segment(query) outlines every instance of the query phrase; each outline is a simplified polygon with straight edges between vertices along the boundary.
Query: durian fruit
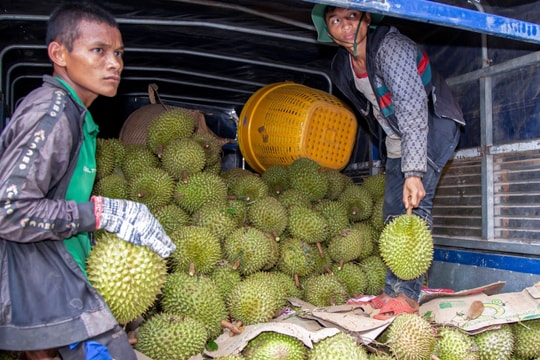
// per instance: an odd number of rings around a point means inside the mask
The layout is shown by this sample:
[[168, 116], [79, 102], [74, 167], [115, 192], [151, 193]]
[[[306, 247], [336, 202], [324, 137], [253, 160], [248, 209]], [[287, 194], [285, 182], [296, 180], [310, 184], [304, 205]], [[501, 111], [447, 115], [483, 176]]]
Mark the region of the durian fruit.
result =
[[189, 214], [179, 206], [173, 203], [169, 203], [153, 211], [153, 214], [169, 236], [176, 230], [183, 226], [189, 225], [191, 221], [191, 218]]
[[245, 359], [243, 355], [239, 354], [230, 354], [228, 355], [215, 357], [214, 360], [241, 360]]
[[374, 238], [379, 238], [379, 232], [375, 230], [370, 223], [366, 221], [357, 222], [352, 224], [350, 227], [361, 232], [365, 243], [361, 254], [357, 260], [360, 261], [375, 253], [377, 251], [378, 253], [378, 245]]
[[177, 182], [173, 197], [174, 202], [191, 215], [202, 206], [208, 203], [211, 203], [216, 205], [223, 204], [227, 201], [227, 186], [223, 179], [218, 175], [206, 172], [199, 172], [190, 175], [187, 179], [187, 182], [181, 181]]
[[210, 277], [216, 285], [223, 299], [226, 300], [230, 293], [232, 288], [241, 281], [242, 281], [242, 277], [238, 271], [233, 267], [233, 265], [227, 262], [220, 262], [214, 269], [210, 275]]
[[122, 199], [126, 199], [128, 196], [128, 184], [126, 179], [121, 174], [112, 172], [114, 173], [103, 177], [95, 182], [92, 192], [93, 195], [98, 195], [110, 198]]
[[170, 263], [173, 271], [180, 272], [189, 272], [192, 276], [195, 272], [208, 275], [213, 271], [219, 261], [222, 257], [222, 253], [220, 239], [209, 229], [205, 227], [195, 226], [183, 226], [169, 235], [176, 246], [176, 250], [172, 253]]
[[368, 359], [371, 360], [393, 360], [395, 359], [392, 355], [381, 352], [377, 353], [369, 353], [368, 355]]
[[191, 215], [191, 221], [192, 225], [205, 227], [212, 231], [221, 241], [232, 232], [237, 229], [240, 225], [238, 221], [233, 214], [230, 207], [223, 203], [205, 203]]
[[129, 181], [133, 177], [138, 174], [144, 169], [149, 168], [159, 168], [161, 165], [159, 158], [153, 153], [144, 145], [136, 144], [129, 144], [125, 146], [125, 153], [124, 160], [121, 166], [121, 170], [125, 178]]
[[311, 201], [307, 195], [303, 191], [296, 189], [287, 189], [279, 195], [278, 194], [277, 199], [287, 208], [288, 208], [294, 205], [299, 205], [307, 207], [311, 207]]
[[246, 176], [241, 176], [233, 180], [228, 182], [228, 194], [233, 197], [237, 199], [242, 200], [249, 202], [265, 197], [269, 195], [269, 190], [268, 186], [264, 180], [259, 176], [253, 174]]
[[134, 348], [154, 360], [186, 360], [195, 355], [201, 353], [204, 349], [208, 336], [205, 327], [201, 322], [189, 317], [165, 313], [160, 313], [153, 316], [141, 324], [137, 333], [137, 341]]
[[364, 347], [360, 345], [350, 336], [343, 332], [340, 332], [335, 335], [324, 339], [314, 344], [313, 349], [308, 352], [307, 360], [334, 360], [338, 359], [357, 360], [368, 360], [368, 356]]
[[160, 168], [147, 168], [142, 170], [137, 174], [132, 176], [129, 182], [128, 199], [134, 201], [147, 205], [150, 210], [157, 209], [171, 202], [174, 190], [176, 185], [173, 177], [164, 170]]
[[352, 262], [349, 262], [340, 267], [336, 263], [332, 268], [333, 275], [337, 277], [345, 284], [349, 297], [355, 297], [359, 295], [364, 294], [368, 284], [368, 282], [366, 274], [360, 265]]
[[337, 277], [331, 274], [319, 274], [317, 275], [312, 275], [308, 277], [303, 281], [304, 293], [304, 300], [315, 306], [321, 307], [345, 304], [348, 298], [347, 289], [344, 283]]
[[233, 287], [227, 299], [227, 303], [230, 315], [236, 321], [241, 321], [246, 325], [251, 325], [270, 321], [283, 304], [283, 290], [275, 286], [271, 286], [265, 278], [257, 276], [252, 277], [248, 276]]
[[346, 263], [359, 258], [366, 258], [372, 252], [373, 246], [369, 239], [364, 238], [364, 233], [357, 229], [352, 227], [343, 230], [342, 232], [329, 240], [327, 246], [328, 253], [334, 262], [337, 262], [341, 266]]
[[116, 161], [117, 151], [113, 144], [113, 140], [101, 138], [97, 138], [96, 145], [96, 180], [99, 180], [106, 176], [111, 175], [114, 171], [116, 167], [117, 163]]
[[428, 320], [416, 314], [403, 313], [395, 317], [391, 324], [389, 325], [387, 335], [387, 344], [393, 354], [397, 359], [408, 360], [430, 360], [434, 353], [436, 342], [432, 327]]
[[[384, 197], [378, 199], [376, 199], [373, 204], [373, 209], [371, 217], [369, 219], [370, 224], [378, 231], [380, 232], [383, 230], [384, 226], [383, 206], [384, 204]], [[378, 237], [376, 240], [378, 241]]]
[[[301, 298], [303, 294], [301, 289], [296, 284], [293, 277], [285, 273], [280, 271], [274, 268], [273, 269], [264, 273], [268, 274], [268, 278], [280, 288], [284, 291], [285, 298], [293, 297], [294, 298]], [[258, 273], [249, 276], [257, 275]]]
[[237, 223], [238, 227], [242, 226], [247, 224], [247, 207], [248, 207], [247, 203], [243, 200], [231, 199], [227, 199], [226, 204], [227, 212], [233, 216]]
[[228, 185], [241, 177], [246, 176], [255, 176], [255, 173], [248, 169], [242, 168], [238, 168], [234, 167], [236, 168], [231, 168], [226, 170], [221, 173], [221, 176]]
[[344, 204], [348, 211], [349, 218], [353, 223], [367, 219], [371, 216], [373, 209], [373, 198], [371, 194], [363, 185], [354, 183], [347, 186], [339, 196], [337, 200]]
[[478, 349], [473, 339], [467, 334], [463, 332], [458, 328], [444, 326], [439, 329], [437, 336], [437, 357], [441, 360], [479, 360], [479, 354]]
[[321, 172], [325, 174], [328, 180], [328, 188], [324, 198], [331, 200], [337, 200], [339, 196], [347, 186], [353, 184], [353, 180], [348, 176], [335, 169], [325, 168], [321, 168]]
[[385, 277], [388, 269], [381, 257], [378, 255], [372, 255], [359, 262], [359, 264], [365, 272], [367, 280], [367, 286], [364, 294], [371, 295], [379, 295], [382, 291], [384, 287], [385, 283]]
[[203, 169], [205, 171], [218, 163], [220, 168], [222, 163], [220, 163], [222, 151], [221, 145], [217, 139], [212, 134], [206, 133], [196, 132], [190, 137], [195, 141], [201, 146], [205, 153], [205, 165]]
[[252, 360], [305, 360], [307, 353], [307, 348], [302, 341], [292, 336], [271, 331], [261, 333], [251, 340], [247, 344], [242, 351], [245, 359]]
[[499, 329], [491, 329], [473, 336], [473, 339], [478, 347], [479, 359], [482, 360], [510, 360], [512, 355], [514, 346], [514, 338], [510, 324], [502, 324]]
[[163, 287], [163, 294], [160, 300], [160, 303], [164, 312], [177, 315], [185, 315], [201, 322], [204, 326], [208, 335], [208, 339], [214, 339], [222, 333], [221, 321], [227, 319], [227, 312], [225, 300], [220, 295], [220, 293], [215, 283], [210, 277], [202, 275], [196, 275], [192, 276], [186, 273], [180, 272], [174, 272], [169, 274]]
[[514, 335], [514, 339], [513, 354], [525, 359], [533, 359], [540, 358], [540, 319], [535, 319], [518, 322], [510, 324], [510, 326]]
[[341, 233], [342, 231], [350, 226], [347, 210], [341, 202], [333, 200], [326, 199], [322, 199], [314, 205], [314, 209], [327, 219], [328, 226], [328, 232], [327, 237], [331, 238]]
[[291, 163], [288, 167], [288, 176], [290, 187], [301, 191], [305, 193], [312, 202], [323, 198], [326, 194], [328, 190], [328, 177], [322, 172], [319, 164], [313, 160], [308, 158], [298, 158]]
[[278, 257], [275, 253], [279, 248], [273, 238], [267, 236], [261, 231], [252, 227], [243, 227], [235, 230], [224, 239], [223, 244], [223, 251], [225, 259], [234, 265], [241, 274], [245, 276], [269, 267], [273, 266]]
[[369, 191], [375, 201], [376, 200], [384, 197], [386, 180], [386, 176], [382, 173], [378, 173], [364, 178], [361, 184]]
[[260, 230], [273, 236], [276, 241], [280, 241], [280, 236], [286, 229], [288, 222], [288, 213], [286, 209], [275, 197], [269, 196], [265, 196], [251, 202], [247, 209], [247, 219], [250, 225]]
[[160, 157], [165, 146], [171, 141], [178, 138], [188, 138], [194, 133], [195, 127], [195, 119], [193, 113], [185, 109], [177, 108], [170, 108], [156, 116], [150, 123], [147, 128], [146, 141], [146, 145], [152, 152]]
[[277, 264], [277, 269], [295, 279], [297, 286], [299, 286], [299, 278], [307, 276], [314, 272], [317, 261], [316, 257], [318, 257], [317, 249], [313, 247], [313, 246], [298, 238], [292, 237], [287, 237], [280, 242], [280, 258]]
[[141, 315], [153, 305], [166, 280], [167, 272], [166, 261], [147, 247], [129, 243], [121, 239], [116, 234], [100, 231], [96, 233], [96, 244], [92, 247], [87, 262], [88, 279], [96, 290], [102, 295], [119, 324], [125, 324]]
[[309, 243], [317, 243], [324, 242], [328, 236], [328, 221], [320, 213], [313, 209], [299, 205], [294, 205], [289, 208], [289, 213], [288, 230], [293, 237], [299, 238]]
[[268, 167], [261, 175], [262, 180], [268, 185], [269, 193], [270, 196], [277, 196], [281, 194], [285, 191], [290, 187], [288, 176], [287, 166], [283, 165], [275, 164]]
[[164, 148], [161, 158], [162, 168], [176, 179], [182, 182], [185, 182], [188, 176], [202, 171], [206, 163], [206, 156], [204, 150], [200, 144], [191, 138], [179, 138], [171, 140]]
[[429, 268], [432, 262], [433, 256], [433, 242], [431, 232], [426, 221], [417, 215], [407, 213], [399, 216], [390, 221], [384, 228], [379, 239], [379, 248], [382, 259], [394, 274], [401, 279], [405, 280], [409, 280], [417, 278], [426, 272]]

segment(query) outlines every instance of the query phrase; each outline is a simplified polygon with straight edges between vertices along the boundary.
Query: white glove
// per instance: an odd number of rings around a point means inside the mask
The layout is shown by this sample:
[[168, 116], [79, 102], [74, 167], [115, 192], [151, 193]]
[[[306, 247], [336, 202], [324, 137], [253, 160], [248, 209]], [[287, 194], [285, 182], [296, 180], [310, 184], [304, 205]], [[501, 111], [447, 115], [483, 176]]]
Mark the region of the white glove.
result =
[[158, 221], [151, 213], [145, 204], [127, 200], [119, 199], [112, 199], [100, 196], [94, 196], [90, 199], [94, 204], [94, 212], [96, 219], [96, 229], [104, 229], [115, 234], [122, 239], [133, 244], [146, 246], [164, 258], [168, 257], [176, 247]]

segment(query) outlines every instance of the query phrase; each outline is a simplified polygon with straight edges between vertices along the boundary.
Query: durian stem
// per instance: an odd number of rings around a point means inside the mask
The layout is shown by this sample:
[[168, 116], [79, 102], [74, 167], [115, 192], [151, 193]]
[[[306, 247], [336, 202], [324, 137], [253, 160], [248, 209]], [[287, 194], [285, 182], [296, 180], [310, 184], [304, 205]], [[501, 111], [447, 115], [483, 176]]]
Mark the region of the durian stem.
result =
[[272, 233], [273, 239], [277, 242], [281, 241], [280, 240], [280, 237], [277, 231], [273, 231]]
[[440, 360], [440, 358], [436, 357], [438, 356], [432, 355], [431, 358], [431, 360]]
[[233, 269], [236, 270], [239, 268], [241, 261], [241, 260], [242, 259], [238, 258], [233, 265]]
[[342, 260], [340, 260], [338, 266], [338, 270], [342, 270], [344, 263], [344, 261]]
[[189, 274], [190, 276], [194, 276], [195, 274], [195, 263], [191, 262], [193, 263], [190, 263], [189, 270]]
[[147, 194], [147, 192], [145, 191], [140, 191], [137, 195], [138, 198], [144, 198]]
[[189, 176], [188, 172], [184, 170], [185, 171], [182, 171], [181, 177], [181, 181], [186, 184], [188, 183], [188, 176]]
[[409, 206], [407, 209], [407, 215], [410, 215], [408, 216], [412, 215], [412, 208], [413, 210], [412, 206]]
[[242, 322], [240, 321], [239, 321], [235, 324], [232, 323], [226, 320], [222, 320], [221, 322], [221, 326], [226, 329], [230, 330], [231, 337], [232, 336], [237, 335], [242, 333], [244, 329], [242, 326]]
[[324, 258], [324, 254], [321, 243], [319, 242], [317, 242], [316, 245], [319, 252], [320, 257], [323, 258]]
[[298, 289], [300, 287], [300, 283], [298, 274], [296, 273], [293, 275], [295, 284]]
[[333, 275], [334, 275], [334, 273], [331, 268], [330, 268], [328, 264], [324, 264], [326, 265], [323, 265], [323, 267], [328, 274]]

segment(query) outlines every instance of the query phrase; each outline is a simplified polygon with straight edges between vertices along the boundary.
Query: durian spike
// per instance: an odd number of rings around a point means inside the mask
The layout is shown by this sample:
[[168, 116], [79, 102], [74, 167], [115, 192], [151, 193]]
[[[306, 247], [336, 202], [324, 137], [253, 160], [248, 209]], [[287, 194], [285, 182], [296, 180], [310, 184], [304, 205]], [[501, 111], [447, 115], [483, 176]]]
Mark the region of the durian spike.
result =
[[324, 254], [321, 243], [319, 242], [317, 242], [316, 245], [319, 252], [320, 257], [323, 258], [324, 258]]

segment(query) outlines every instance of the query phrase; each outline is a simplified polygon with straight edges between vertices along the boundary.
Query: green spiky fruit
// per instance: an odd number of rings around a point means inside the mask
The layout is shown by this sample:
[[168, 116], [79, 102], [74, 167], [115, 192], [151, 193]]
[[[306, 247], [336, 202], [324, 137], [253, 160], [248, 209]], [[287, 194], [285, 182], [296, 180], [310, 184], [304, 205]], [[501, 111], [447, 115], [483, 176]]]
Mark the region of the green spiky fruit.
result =
[[534, 319], [510, 324], [515, 340], [513, 354], [528, 359], [540, 358], [540, 319]]
[[232, 264], [225, 262], [226, 263], [221, 263], [216, 266], [210, 276], [216, 285], [223, 299], [226, 300], [228, 297], [232, 288], [242, 280], [242, 277], [238, 271], [234, 268]]
[[219, 291], [216, 285], [210, 277], [199, 275], [191, 276], [186, 273], [175, 272], [168, 275], [163, 290], [163, 294], [160, 300], [160, 303], [164, 311], [171, 314], [184, 315], [199, 321], [204, 325], [208, 335], [208, 339], [214, 339], [222, 332], [221, 321], [227, 319], [226, 304]]
[[347, 289], [344, 283], [336, 276], [329, 274], [321, 274], [319, 275], [311, 275], [303, 282], [304, 290], [304, 297], [306, 301], [316, 306], [320, 307], [338, 305], [344, 304], [348, 298]]
[[386, 180], [386, 176], [381, 173], [369, 176], [363, 179], [362, 184], [370, 193], [375, 201], [376, 200], [384, 197]]
[[205, 169], [219, 163], [221, 159], [222, 148], [219, 142], [216, 137], [211, 134], [207, 133], [195, 133], [190, 137], [201, 146], [205, 153]]
[[314, 344], [313, 349], [308, 352], [308, 360], [333, 360], [337, 359], [358, 360], [368, 360], [368, 356], [366, 350], [360, 345], [350, 336], [340, 331], [338, 334], [324, 339]]
[[393, 360], [395, 359], [392, 355], [384, 353], [380, 352], [382, 353], [370, 353], [368, 358], [370, 359], [368, 360]]
[[221, 244], [219, 238], [209, 229], [205, 227], [195, 226], [183, 226], [171, 234], [171, 239], [176, 246], [176, 250], [171, 254], [171, 264], [173, 271], [182, 272], [194, 271], [203, 274], [210, 274], [214, 269], [219, 261], [222, 257]]
[[242, 200], [232, 199], [228, 199], [226, 203], [227, 212], [232, 215], [235, 219], [239, 227], [247, 224], [247, 208], [248, 206], [246, 202]]
[[98, 195], [110, 198], [121, 199], [126, 199], [128, 196], [128, 184], [125, 178], [121, 175], [117, 173], [113, 173], [103, 177], [94, 183], [94, 187], [92, 192], [94, 195]]
[[384, 287], [385, 281], [385, 277], [388, 269], [381, 257], [377, 255], [371, 255], [365, 259], [360, 262], [360, 265], [364, 271], [366, 275], [368, 284], [365, 291], [365, 294], [372, 295], [379, 295], [382, 291]]
[[306, 158], [299, 158], [292, 162], [288, 167], [288, 175], [290, 187], [304, 192], [311, 201], [315, 201], [323, 198], [326, 194], [328, 190], [328, 178], [320, 169], [322, 168], [313, 160]]
[[245, 359], [254, 360], [304, 360], [307, 353], [307, 347], [298, 339], [292, 336], [270, 331], [271, 332], [264, 332], [252, 339], [242, 351]]
[[325, 168], [320, 169], [326, 176], [328, 180], [328, 189], [325, 198], [331, 200], [338, 200], [339, 196], [347, 186], [353, 184], [353, 180], [351, 178], [337, 170], [333, 169]]
[[309, 275], [315, 270], [317, 253], [315, 248], [313, 246], [298, 238], [290, 237], [281, 241], [280, 246], [280, 259], [277, 265], [278, 269], [291, 277], [295, 276], [302, 277]]
[[316, 205], [315, 203], [314, 209], [319, 212], [322, 216], [326, 218], [328, 225], [328, 238], [331, 238], [341, 233], [344, 229], [348, 228], [350, 224], [348, 216], [347, 210], [343, 203], [334, 200], [322, 199]]
[[125, 152], [124, 160], [122, 164], [121, 169], [125, 177], [129, 181], [133, 177], [138, 174], [144, 169], [149, 168], [158, 168], [161, 166], [159, 158], [153, 153], [144, 145], [130, 144], [125, 146], [126, 151]]
[[97, 138], [96, 145], [96, 180], [102, 179], [104, 177], [112, 174], [116, 166], [116, 151], [114, 146], [110, 140], [102, 138]]
[[364, 250], [358, 260], [360, 261], [369, 256], [373, 254], [377, 250], [378, 252], [378, 247], [376, 242], [374, 239], [376, 236], [378, 241], [379, 233], [373, 227], [370, 223], [366, 221], [352, 223], [351, 227], [361, 232], [366, 243]]
[[147, 168], [140, 171], [130, 179], [129, 184], [128, 199], [142, 203], [148, 206], [149, 210], [157, 209], [168, 204], [172, 199], [173, 194], [175, 187], [175, 182], [174, 178], [161, 168]]
[[92, 249], [87, 260], [87, 271], [89, 280], [97, 291], [102, 295], [118, 322], [124, 324], [138, 317], [151, 307], [160, 293], [166, 277], [167, 270], [166, 261], [147, 247], [132, 244], [120, 239], [117, 235], [103, 231], [96, 232], [96, 244]]
[[248, 176], [241, 176], [232, 181], [228, 183], [228, 191], [229, 195], [233, 196], [238, 199], [248, 201], [246, 202], [254, 201], [261, 198], [265, 197], [269, 195], [269, 191], [268, 186], [261, 177], [253, 174]]
[[137, 337], [136, 349], [151, 358], [157, 360], [161, 359], [174, 360], [186, 360], [195, 355], [201, 353], [204, 349], [208, 336], [204, 326], [201, 322], [191, 318], [182, 316], [164, 313], [160, 313], [153, 316], [144, 322], [138, 330]]
[[341, 267], [336, 264], [332, 267], [332, 271], [336, 277], [337, 277], [345, 284], [349, 297], [354, 297], [359, 295], [364, 294], [368, 284], [367, 276], [361, 266], [354, 263], [350, 262], [345, 264]]
[[266, 268], [273, 266], [277, 260], [275, 252], [280, 250], [276, 246], [277, 244], [273, 238], [267, 236], [261, 231], [252, 227], [243, 227], [235, 230], [224, 239], [223, 246], [224, 257], [231, 263], [236, 265], [239, 272], [243, 275], [248, 275]]
[[425, 273], [431, 265], [433, 257], [433, 242], [431, 232], [426, 221], [414, 214], [403, 214], [390, 221], [384, 228], [379, 239], [379, 248], [382, 259], [394, 274], [401, 279], [408, 280], [414, 279]]
[[478, 349], [475, 344], [473, 339], [467, 334], [459, 330], [458, 328], [443, 327], [438, 331], [437, 346], [437, 355], [440, 360], [479, 360], [479, 356]]
[[191, 216], [192, 225], [206, 227], [216, 235], [219, 239], [223, 239], [239, 227], [238, 221], [227, 206], [224, 204], [206, 203], [193, 213], [192, 218]]
[[283, 233], [287, 226], [288, 222], [288, 214], [286, 208], [275, 198], [271, 196], [265, 196], [254, 201], [247, 207], [247, 218], [250, 224], [256, 228], [266, 233], [273, 235], [275, 239], [279, 241], [279, 236]]
[[230, 184], [236, 181], [241, 177], [246, 176], [256, 176], [256, 173], [255, 173], [248, 169], [234, 167], [226, 170], [221, 173], [221, 175], [224, 180], [228, 184]]
[[352, 227], [343, 230], [342, 232], [329, 240], [327, 248], [329, 254], [332, 260], [340, 264], [343, 264], [356, 259], [369, 257], [373, 249], [373, 245], [364, 235], [364, 233], [357, 229]]
[[165, 169], [171, 176], [180, 181], [185, 181], [188, 176], [202, 171], [206, 163], [206, 156], [204, 150], [200, 144], [190, 138], [178, 138], [170, 141], [163, 150], [161, 160], [163, 169]]
[[509, 324], [504, 324], [498, 329], [491, 329], [473, 336], [473, 338], [478, 348], [479, 356], [480, 360], [510, 360], [513, 351], [514, 339], [511, 328]]
[[[376, 230], [380, 232], [384, 227], [384, 220], [383, 211], [384, 201], [384, 197], [378, 199], [374, 201], [372, 214], [369, 220], [371, 224]], [[378, 237], [377, 240], [378, 242]]]
[[214, 360], [241, 360], [246, 359], [240, 354], [230, 354], [228, 355], [215, 357]]
[[288, 178], [288, 171], [286, 166], [274, 164], [268, 167], [265, 172], [260, 175], [264, 182], [268, 185], [269, 191], [270, 196], [277, 196], [281, 194], [288, 189], [290, 186]]
[[237, 321], [241, 321], [246, 325], [251, 325], [270, 321], [283, 304], [284, 299], [282, 298], [283, 292], [275, 286], [269, 286], [267, 280], [261, 277], [247, 277], [235, 286], [232, 289], [227, 300], [229, 311], [232, 318]]
[[161, 113], [153, 119], [147, 127], [146, 142], [146, 146], [155, 154], [160, 156], [165, 146], [171, 141], [178, 138], [187, 138], [191, 136], [195, 129], [195, 119], [193, 113], [185, 109], [177, 108], [171, 108]]
[[189, 176], [186, 181], [178, 181], [174, 193], [174, 201], [182, 208], [191, 215], [202, 206], [208, 203], [219, 204], [224, 204], [227, 200], [227, 186], [223, 179], [218, 175], [205, 172], [199, 172]]
[[311, 202], [308, 196], [303, 192], [297, 189], [288, 189], [276, 197], [286, 208], [288, 208], [294, 205], [301, 205], [307, 207], [311, 206]]
[[179, 206], [173, 203], [168, 204], [159, 208], [153, 212], [154, 215], [158, 221], [163, 227], [166, 233], [169, 235], [179, 228], [190, 224], [191, 218], [189, 214]]
[[345, 188], [338, 198], [338, 200], [344, 204], [348, 211], [349, 218], [353, 223], [367, 219], [371, 216], [373, 209], [373, 199], [371, 193], [363, 186], [359, 184], [351, 184]]
[[430, 360], [435, 348], [436, 340], [430, 323], [424, 318], [416, 314], [410, 314], [404, 313], [394, 318], [388, 329], [387, 338], [387, 343], [396, 358], [406, 360]]
[[320, 213], [313, 209], [303, 206], [298, 205], [289, 207], [289, 215], [288, 230], [293, 237], [297, 237], [309, 243], [313, 243], [324, 242], [328, 236], [328, 221]]

